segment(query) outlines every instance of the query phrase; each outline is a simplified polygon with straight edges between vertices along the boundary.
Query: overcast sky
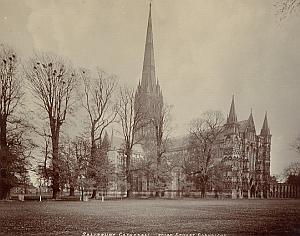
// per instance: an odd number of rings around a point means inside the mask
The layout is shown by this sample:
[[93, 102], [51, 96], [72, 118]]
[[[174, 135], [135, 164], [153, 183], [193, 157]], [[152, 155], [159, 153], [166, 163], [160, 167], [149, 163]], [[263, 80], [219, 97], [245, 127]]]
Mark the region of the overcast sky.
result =
[[[235, 94], [236, 111], [239, 120], [247, 119], [252, 108], [257, 132], [260, 132], [265, 111], [267, 110], [272, 136], [271, 173], [277, 174], [292, 161], [300, 160], [290, 146], [296, 136], [300, 134], [300, 111], [299, 107], [300, 89], [300, 14], [294, 14], [287, 19], [280, 22], [273, 4], [277, 1], [259, 0], [183, 0], [153, 0], [152, 11], [156, 69], [166, 102], [173, 105], [174, 136], [186, 133], [188, 121], [199, 116], [204, 111], [210, 109], [220, 110], [226, 115], [229, 111], [231, 96]], [[0, 41], [10, 44], [18, 50], [23, 57], [31, 55], [34, 50], [50, 51], [69, 58], [76, 65], [89, 67], [98, 66], [110, 73], [116, 74], [121, 82], [136, 86], [141, 76], [149, 4], [148, 0], [62, 0], [34, 1], [0, 0]]]

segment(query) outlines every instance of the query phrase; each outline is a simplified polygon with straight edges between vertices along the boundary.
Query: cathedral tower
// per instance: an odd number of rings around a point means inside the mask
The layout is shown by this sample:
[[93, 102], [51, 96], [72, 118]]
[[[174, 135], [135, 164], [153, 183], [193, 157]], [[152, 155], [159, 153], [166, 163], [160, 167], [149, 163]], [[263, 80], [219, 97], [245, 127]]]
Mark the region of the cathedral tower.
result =
[[229, 114], [227, 118], [227, 121], [225, 125], [226, 131], [227, 134], [230, 135], [238, 134], [238, 126], [237, 117], [235, 109], [235, 103], [234, 96], [233, 94]]
[[233, 198], [240, 197], [256, 198], [257, 197], [264, 198], [268, 197], [270, 181], [270, 162], [271, 140], [271, 134], [268, 124], [267, 113], [266, 113], [261, 131], [259, 135], [256, 134], [256, 129], [253, 116], [252, 109], [247, 120], [238, 121], [236, 114], [234, 96], [232, 100], [228, 117], [227, 116], [227, 121], [224, 125], [223, 138], [223, 162], [226, 166], [225, 177], [225, 189], [228, 193], [231, 190]]
[[224, 158], [223, 160], [227, 167], [225, 185], [225, 189], [232, 191], [232, 197], [234, 198], [241, 197], [242, 193], [242, 163], [240, 145], [241, 147], [241, 140], [239, 134], [239, 124], [237, 120], [237, 117], [235, 109], [235, 105], [234, 96], [232, 96], [232, 100], [228, 117], [226, 122], [224, 126], [224, 138], [225, 136], [224, 145]]
[[270, 162], [271, 142], [271, 135], [270, 130], [268, 124], [267, 112], [266, 111], [263, 124], [259, 137], [259, 142], [258, 144], [260, 148], [258, 156], [257, 171], [258, 181], [260, 184], [260, 189], [264, 198], [268, 197], [270, 176]]
[[143, 66], [142, 71], [142, 77], [137, 88], [135, 96], [135, 112], [142, 112], [143, 122], [141, 130], [137, 136], [139, 140], [145, 139], [155, 135], [154, 127], [153, 126], [152, 121], [158, 117], [162, 113], [163, 101], [163, 96], [156, 75], [154, 55], [153, 38], [152, 26], [151, 3], [150, 5], [146, 38], [144, 56]]

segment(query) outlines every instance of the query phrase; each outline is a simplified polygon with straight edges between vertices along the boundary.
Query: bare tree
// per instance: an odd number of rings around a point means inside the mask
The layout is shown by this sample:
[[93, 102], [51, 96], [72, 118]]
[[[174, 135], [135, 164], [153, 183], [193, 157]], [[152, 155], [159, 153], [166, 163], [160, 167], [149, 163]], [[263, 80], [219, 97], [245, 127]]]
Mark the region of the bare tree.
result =
[[141, 141], [138, 137], [138, 131], [142, 128], [144, 117], [142, 110], [142, 104], [138, 104], [135, 98], [135, 94], [134, 90], [125, 87], [120, 90], [120, 96], [119, 100], [118, 113], [120, 121], [122, 128], [122, 133], [124, 140], [124, 144], [123, 142], [124, 147], [125, 169], [125, 175], [127, 186], [127, 197], [130, 197], [132, 192], [132, 162], [131, 164], [133, 146]]
[[292, 148], [298, 153], [300, 154], [300, 136], [298, 136], [295, 140], [293, 144], [292, 143]]
[[[106, 156], [105, 152], [101, 152], [101, 151], [98, 147], [104, 146], [102, 144], [105, 129], [112, 123], [114, 122], [117, 114], [116, 104], [114, 100], [114, 94], [116, 87], [116, 82], [115, 77], [111, 75], [107, 76], [104, 72], [98, 69], [97, 71], [98, 75], [95, 79], [87, 69], [80, 69], [79, 75], [83, 84], [83, 95], [79, 97], [81, 97], [81, 101], [83, 106], [86, 111], [89, 118], [89, 128], [91, 143], [91, 148], [90, 173], [91, 177], [96, 177], [99, 172], [106, 172], [108, 167], [107, 165], [102, 165]], [[94, 187], [92, 198], [96, 197], [97, 186]], [[103, 159], [103, 161], [97, 160], [98, 158]], [[106, 176], [101, 175], [103, 179]], [[96, 186], [98, 182], [100, 181], [96, 181]], [[97, 162], [100, 165], [96, 165]]]
[[222, 113], [218, 111], [207, 111], [198, 119], [192, 121], [190, 125], [190, 133], [189, 140], [190, 144], [189, 151], [189, 156], [184, 164], [184, 168], [187, 175], [197, 184], [198, 184], [201, 190], [202, 197], [204, 197], [208, 183], [215, 170], [214, 145], [219, 135], [222, 131], [222, 126], [224, 119]]
[[278, 0], [275, 6], [277, 10], [277, 15], [279, 15], [281, 21], [282, 20], [286, 18], [290, 15], [294, 13], [295, 12], [300, 9], [300, 0]]
[[283, 173], [282, 177], [283, 176], [286, 182], [286, 183], [291, 184], [300, 185], [300, 162], [293, 162], [295, 163], [291, 163], [288, 167], [284, 169]]
[[0, 199], [5, 199], [9, 197], [10, 189], [17, 184], [17, 177], [16, 175], [20, 168], [24, 168], [25, 162], [25, 158], [24, 154], [21, 150], [25, 151], [23, 144], [24, 140], [24, 130], [20, 128], [24, 125], [22, 118], [17, 117], [17, 111], [21, 104], [20, 102], [23, 95], [21, 88], [22, 84], [18, 72], [18, 59], [14, 50], [6, 45], [0, 44], [0, 151]]
[[71, 105], [72, 93], [76, 84], [74, 69], [68, 63], [58, 56], [44, 53], [31, 58], [25, 68], [25, 72], [33, 94], [36, 98], [38, 104], [47, 115], [48, 117], [50, 131], [52, 151], [52, 176], [51, 176], [53, 192], [53, 198], [56, 199], [60, 190], [58, 165], [59, 159], [59, 145], [61, 128], [66, 119], [67, 115], [70, 111]]

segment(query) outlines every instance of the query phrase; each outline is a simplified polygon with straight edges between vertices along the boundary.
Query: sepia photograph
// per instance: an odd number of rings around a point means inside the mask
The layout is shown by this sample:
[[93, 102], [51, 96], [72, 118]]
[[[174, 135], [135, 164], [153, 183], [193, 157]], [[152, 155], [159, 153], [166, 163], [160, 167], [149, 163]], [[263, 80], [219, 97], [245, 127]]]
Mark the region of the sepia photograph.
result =
[[0, 0], [0, 235], [42, 235], [115, 236], [219, 236], [242, 235], [300, 235], [300, 0]]

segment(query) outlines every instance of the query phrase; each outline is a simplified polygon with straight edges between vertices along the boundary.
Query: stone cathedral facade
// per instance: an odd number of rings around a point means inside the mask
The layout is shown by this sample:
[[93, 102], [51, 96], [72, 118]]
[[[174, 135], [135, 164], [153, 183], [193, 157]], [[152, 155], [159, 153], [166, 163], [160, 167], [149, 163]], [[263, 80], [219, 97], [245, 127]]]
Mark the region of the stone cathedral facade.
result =
[[234, 97], [233, 97], [228, 117], [226, 123], [224, 124], [223, 131], [216, 143], [216, 147], [218, 150], [218, 159], [225, 164], [226, 168], [223, 174], [224, 180], [224, 191], [231, 192], [233, 198], [254, 197], [259, 197], [264, 198], [268, 197], [271, 177], [270, 176], [270, 163], [271, 141], [271, 136], [266, 112], [264, 120], [261, 130], [259, 134], [256, 133], [256, 128], [254, 123], [252, 110], [247, 120], [238, 121], [235, 109]]

